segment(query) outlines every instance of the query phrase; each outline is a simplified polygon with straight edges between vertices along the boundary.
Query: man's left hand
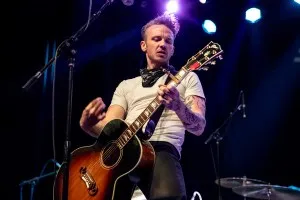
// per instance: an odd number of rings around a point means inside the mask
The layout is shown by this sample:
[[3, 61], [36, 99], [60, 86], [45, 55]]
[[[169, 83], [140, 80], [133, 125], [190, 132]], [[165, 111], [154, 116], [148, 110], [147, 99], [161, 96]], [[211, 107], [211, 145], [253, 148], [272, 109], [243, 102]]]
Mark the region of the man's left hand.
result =
[[158, 91], [159, 97], [158, 97], [161, 103], [162, 103], [169, 109], [174, 111], [178, 111], [182, 102], [181, 102], [179, 93], [176, 87], [168, 85], [159, 85], [159, 89]]

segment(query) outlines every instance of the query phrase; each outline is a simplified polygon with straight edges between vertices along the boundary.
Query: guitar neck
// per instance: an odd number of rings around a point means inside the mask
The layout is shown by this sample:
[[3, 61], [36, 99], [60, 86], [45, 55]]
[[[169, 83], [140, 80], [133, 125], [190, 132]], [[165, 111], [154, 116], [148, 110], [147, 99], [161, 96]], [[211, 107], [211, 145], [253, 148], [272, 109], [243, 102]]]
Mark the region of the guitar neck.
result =
[[[120, 136], [116, 141], [120, 149], [122, 149], [128, 142], [143, 126], [150, 118], [160, 106], [161, 104], [159, 100], [157, 95], [156, 97], [137, 118]], [[175, 76], [171, 78], [167, 85], [171, 85], [176, 87], [183, 79], [189, 72], [189, 69], [188, 71], [184, 65], [178, 72], [177, 72]], [[169, 76], [173, 76], [171, 75], [169, 74]]]

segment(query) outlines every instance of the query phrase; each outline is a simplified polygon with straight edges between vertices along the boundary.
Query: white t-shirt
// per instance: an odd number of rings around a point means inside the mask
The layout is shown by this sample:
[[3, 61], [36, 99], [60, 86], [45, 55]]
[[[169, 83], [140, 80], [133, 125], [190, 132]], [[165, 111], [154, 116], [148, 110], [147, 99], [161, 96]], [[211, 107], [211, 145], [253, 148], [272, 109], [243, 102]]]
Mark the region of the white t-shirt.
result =
[[[123, 80], [118, 86], [115, 91], [110, 105], [118, 105], [124, 108], [126, 114], [125, 121], [129, 124], [133, 123], [144, 110], [153, 100], [157, 96], [158, 92], [158, 84], [164, 84], [167, 78], [167, 75], [162, 75], [152, 87], [142, 87], [142, 80], [141, 76], [136, 77], [131, 79]], [[165, 141], [173, 144], [181, 156], [182, 145], [184, 141], [185, 131], [183, 124], [174, 111], [165, 108], [157, 124], [154, 132], [152, 136], [148, 141]], [[181, 100], [184, 101], [187, 96], [194, 95], [199, 96], [205, 98], [202, 86], [197, 74], [193, 72], [189, 72], [185, 78], [181, 82], [177, 87], [178, 92], [179, 91]], [[147, 124], [147, 121], [142, 128], [143, 132]]]

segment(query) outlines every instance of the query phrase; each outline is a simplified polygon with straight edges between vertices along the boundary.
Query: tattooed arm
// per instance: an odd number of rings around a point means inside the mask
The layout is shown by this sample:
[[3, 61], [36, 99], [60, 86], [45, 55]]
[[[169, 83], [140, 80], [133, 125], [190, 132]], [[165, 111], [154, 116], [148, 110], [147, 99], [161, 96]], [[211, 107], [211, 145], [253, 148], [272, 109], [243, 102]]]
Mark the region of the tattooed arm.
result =
[[204, 130], [206, 124], [205, 115], [206, 108], [204, 99], [198, 96], [193, 95], [186, 98], [185, 102], [181, 102], [177, 89], [173, 87], [169, 88], [168, 87], [164, 85], [160, 85], [160, 89], [158, 92], [160, 96], [159, 95], [159, 100], [168, 108], [174, 111], [175, 111], [179, 118], [183, 123], [187, 131], [194, 134], [198, 136], [202, 134]]
[[202, 134], [206, 125], [205, 112], [206, 110], [205, 101], [202, 97], [192, 95], [186, 98], [185, 103], [181, 102], [180, 104], [179, 102], [179, 109], [175, 110], [176, 113], [183, 123], [187, 131], [194, 134], [198, 136]]

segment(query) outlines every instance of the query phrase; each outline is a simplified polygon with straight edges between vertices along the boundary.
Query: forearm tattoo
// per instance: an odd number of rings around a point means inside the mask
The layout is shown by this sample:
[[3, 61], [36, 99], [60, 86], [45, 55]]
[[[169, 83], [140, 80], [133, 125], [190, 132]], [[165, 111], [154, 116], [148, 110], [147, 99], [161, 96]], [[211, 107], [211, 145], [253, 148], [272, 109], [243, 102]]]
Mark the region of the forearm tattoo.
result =
[[[190, 96], [186, 98], [186, 103], [178, 114], [179, 117], [182, 121], [187, 131], [194, 133], [202, 133], [204, 129], [206, 124], [205, 115], [206, 108], [204, 99], [194, 96]], [[199, 110], [200, 108], [202, 114], [201, 114], [197, 112], [193, 112], [192, 109], [193, 106], [196, 106]]]
[[180, 104], [178, 102], [174, 102], [170, 105], [169, 106], [168, 108], [175, 111], [180, 110]]

